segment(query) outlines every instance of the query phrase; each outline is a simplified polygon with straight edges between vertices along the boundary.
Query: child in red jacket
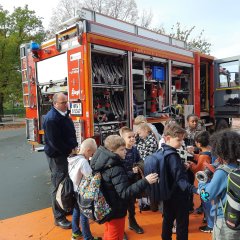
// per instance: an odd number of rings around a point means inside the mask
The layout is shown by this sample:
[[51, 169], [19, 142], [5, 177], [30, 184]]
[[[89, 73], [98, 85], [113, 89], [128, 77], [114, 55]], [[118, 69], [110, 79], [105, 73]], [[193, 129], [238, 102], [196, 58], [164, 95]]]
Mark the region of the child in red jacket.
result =
[[190, 170], [195, 174], [196, 174], [196, 172], [204, 170], [205, 166], [204, 167], [204, 163], [206, 163], [210, 164], [211, 162], [211, 148], [209, 145], [209, 140], [210, 136], [208, 132], [207, 131], [203, 131], [201, 132], [196, 134], [195, 138], [194, 138], [196, 146], [201, 150], [199, 154], [194, 154], [194, 159], [196, 160], [196, 164], [195, 162], [189, 162], [188, 161]]

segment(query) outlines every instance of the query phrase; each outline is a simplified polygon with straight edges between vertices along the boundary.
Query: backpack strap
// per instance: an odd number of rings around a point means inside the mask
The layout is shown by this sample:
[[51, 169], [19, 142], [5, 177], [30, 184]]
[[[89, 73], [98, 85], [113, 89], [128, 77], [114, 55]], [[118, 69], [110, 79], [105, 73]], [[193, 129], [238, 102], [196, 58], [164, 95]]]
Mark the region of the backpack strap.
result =
[[[235, 169], [232, 169], [225, 164], [221, 164], [216, 168], [216, 172], [218, 170], [222, 170], [226, 172], [228, 176], [229, 174], [230, 173]], [[215, 211], [214, 222], [216, 225], [217, 217], [218, 206], [219, 202], [220, 202], [223, 214], [224, 214], [224, 208], [221, 198], [221, 196], [217, 199]]]
[[223, 170], [224, 171], [228, 174], [234, 170], [234, 169], [231, 168], [224, 164], [220, 164], [216, 169], [217, 170]]
[[211, 157], [212, 157], [211, 152], [201, 152], [203, 153], [199, 153], [199, 155], [205, 155]]

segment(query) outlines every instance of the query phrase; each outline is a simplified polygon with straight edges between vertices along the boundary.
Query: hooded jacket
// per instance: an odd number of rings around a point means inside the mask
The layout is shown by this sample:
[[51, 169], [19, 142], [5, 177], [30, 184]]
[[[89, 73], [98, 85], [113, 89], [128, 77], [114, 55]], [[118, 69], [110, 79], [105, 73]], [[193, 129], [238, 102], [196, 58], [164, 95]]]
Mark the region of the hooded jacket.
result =
[[92, 170], [90, 166], [88, 161], [83, 155], [79, 154], [79, 155], [68, 157], [68, 169], [69, 175], [73, 183], [75, 193], [76, 193], [80, 183], [80, 182], [83, 176], [88, 176], [92, 174]]
[[91, 160], [91, 165], [93, 172], [101, 172], [102, 175], [101, 190], [103, 193], [106, 200], [112, 209], [112, 213], [108, 220], [110, 220], [125, 217], [127, 213], [128, 199], [135, 197], [145, 189], [149, 184], [146, 179], [142, 179], [131, 185], [129, 182], [127, 173], [123, 165], [123, 162], [120, 157], [116, 154], [112, 152], [101, 146], [96, 150], [96, 152]]

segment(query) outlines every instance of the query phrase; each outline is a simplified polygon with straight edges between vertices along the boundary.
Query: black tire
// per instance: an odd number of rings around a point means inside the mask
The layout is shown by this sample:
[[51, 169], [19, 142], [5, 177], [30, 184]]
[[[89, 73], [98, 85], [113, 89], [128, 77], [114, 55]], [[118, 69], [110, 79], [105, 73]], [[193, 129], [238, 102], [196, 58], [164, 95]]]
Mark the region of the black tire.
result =
[[216, 129], [215, 130], [217, 131], [225, 129], [230, 127], [228, 121], [225, 119], [221, 119], [217, 121]]

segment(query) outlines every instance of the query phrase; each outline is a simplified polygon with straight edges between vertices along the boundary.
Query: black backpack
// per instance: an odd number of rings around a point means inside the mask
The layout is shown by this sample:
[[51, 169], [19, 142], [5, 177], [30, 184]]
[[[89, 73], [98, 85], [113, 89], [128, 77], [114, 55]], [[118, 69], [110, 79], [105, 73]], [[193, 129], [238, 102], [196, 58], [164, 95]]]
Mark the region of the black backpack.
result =
[[164, 200], [168, 200], [171, 196], [173, 186], [170, 186], [170, 185], [167, 179], [166, 166], [166, 160], [165, 160], [167, 156], [173, 153], [178, 154], [176, 151], [172, 150], [165, 150], [162, 148], [156, 152], [146, 158], [144, 162], [144, 174], [145, 176], [151, 173], [157, 173], [159, 178], [158, 182], [155, 183], [150, 185], [149, 189], [150, 201], [151, 202], [157, 203]]
[[65, 211], [66, 213], [70, 213], [73, 210], [75, 202], [74, 191], [73, 183], [68, 174], [59, 185], [57, 191], [56, 196], [56, 200], [61, 209]]
[[235, 230], [240, 230], [240, 169], [231, 169], [225, 165], [220, 165], [216, 170], [221, 169], [228, 173], [228, 179], [226, 196], [227, 196], [226, 202], [223, 206], [221, 199], [220, 200], [220, 201], [223, 211], [226, 224], [230, 229]]

